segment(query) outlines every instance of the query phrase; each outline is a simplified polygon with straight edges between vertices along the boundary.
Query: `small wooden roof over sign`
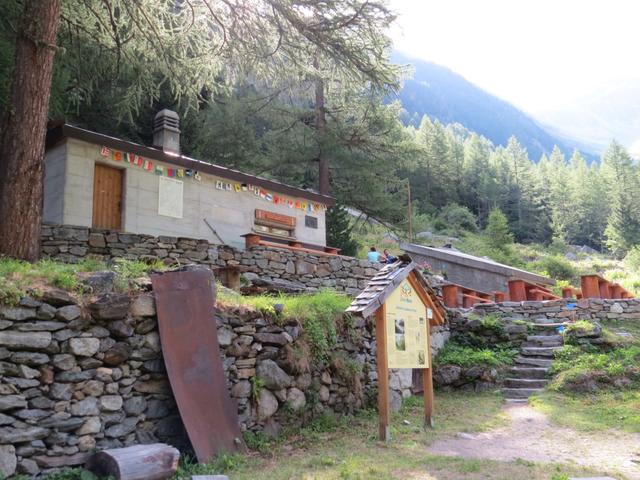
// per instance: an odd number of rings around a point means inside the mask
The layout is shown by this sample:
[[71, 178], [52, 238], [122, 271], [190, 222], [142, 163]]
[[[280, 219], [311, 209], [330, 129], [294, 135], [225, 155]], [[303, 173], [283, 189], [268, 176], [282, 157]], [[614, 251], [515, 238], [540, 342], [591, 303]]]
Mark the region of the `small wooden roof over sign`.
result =
[[418, 265], [407, 255], [402, 255], [397, 262], [385, 266], [370, 280], [367, 286], [353, 301], [345, 311], [366, 318], [372, 316], [382, 305], [395, 289], [406, 279], [413, 283], [423, 303], [433, 310], [433, 317], [430, 323], [434, 325], [443, 325], [446, 317], [445, 309], [433, 290], [426, 280], [419, 271]]

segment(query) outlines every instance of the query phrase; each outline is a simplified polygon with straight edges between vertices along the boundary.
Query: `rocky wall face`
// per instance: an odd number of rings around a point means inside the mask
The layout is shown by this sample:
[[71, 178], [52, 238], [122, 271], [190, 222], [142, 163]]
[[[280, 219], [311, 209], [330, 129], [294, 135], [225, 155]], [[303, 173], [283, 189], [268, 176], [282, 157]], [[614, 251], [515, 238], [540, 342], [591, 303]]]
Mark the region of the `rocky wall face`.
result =
[[[0, 306], [0, 471], [9, 476], [15, 472], [34, 475], [84, 463], [92, 450], [160, 441], [185, 449], [189, 446], [165, 370], [153, 296], [150, 291], [127, 295], [112, 292], [111, 274], [97, 272], [91, 284], [102, 291], [82, 303], [62, 290], [46, 290], [41, 298], [26, 297], [16, 306]], [[377, 376], [375, 359], [376, 347], [372, 324], [355, 317], [351, 334], [341, 339], [324, 366], [316, 366], [309, 353], [299, 349], [304, 333], [297, 323], [278, 324], [260, 312], [242, 307], [221, 307], [214, 314], [230, 395], [236, 400], [242, 429], [276, 435], [283, 424], [290, 422], [301, 424], [324, 412], [352, 413], [376, 396]], [[398, 409], [402, 399], [411, 393], [411, 371], [391, 371], [392, 405]], [[339, 359], [357, 366], [356, 374], [340, 365]]]
[[42, 256], [69, 263], [76, 263], [89, 256], [106, 260], [117, 258], [148, 261], [158, 260], [177, 265], [195, 263], [215, 267], [242, 266], [246, 270], [245, 274], [249, 279], [259, 277], [265, 280], [283, 280], [307, 291], [314, 291], [324, 287], [354, 295], [364, 289], [368, 280], [375, 275], [381, 265], [344, 256], [313, 255], [289, 250], [263, 247], [253, 247], [247, 250], [240, 250], [227, 246], [210, 244], [207, 240], [134, 234], [72, 226], [44, 225], [42, 232]]

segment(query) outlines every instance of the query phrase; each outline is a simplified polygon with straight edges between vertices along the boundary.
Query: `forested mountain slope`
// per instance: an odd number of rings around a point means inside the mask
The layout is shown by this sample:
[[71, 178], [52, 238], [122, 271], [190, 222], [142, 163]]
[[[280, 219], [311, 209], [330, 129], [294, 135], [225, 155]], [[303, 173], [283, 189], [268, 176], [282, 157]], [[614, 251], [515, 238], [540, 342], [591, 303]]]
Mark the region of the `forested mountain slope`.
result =
[[506, 146], [510, 136], [514, 135], [527, 150], [531, 159], [538, 160], [542, 154], [550, 154], [554, 145], [558, 145], [565, 155], [570, 155], [575, 145], [571, 144], [549, 133], [531, 117], [511, 104], [483, 90], [447, 68], [430, 62], [408, 57], [396, 51], [392, 56], [392, 60], [398, 63], [412, 65], [414, 71], [412, 77], [406, 80], [398, 96], [405, 111], [403, 119], [407, 124], [417, 126], [425, 113], [443, 123], [459, 123], [491, 140], [494, 144]]

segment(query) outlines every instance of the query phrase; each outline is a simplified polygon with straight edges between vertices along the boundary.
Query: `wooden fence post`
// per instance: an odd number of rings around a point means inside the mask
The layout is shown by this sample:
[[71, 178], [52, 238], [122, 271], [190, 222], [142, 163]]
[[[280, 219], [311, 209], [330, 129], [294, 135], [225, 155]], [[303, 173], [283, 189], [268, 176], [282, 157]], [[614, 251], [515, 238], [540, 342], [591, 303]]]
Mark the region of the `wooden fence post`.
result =
[[376, 354], [378, 381], [378, 404], [379, 426], [379, 439], [386, 442], [390, 440], [390, 431], [389, 427], [390, 419], [389, 384], [386, 332], [385, 326], [386, 322], [386, 309], [384, 303], [376, 312], [376, 336], [377, 350]]

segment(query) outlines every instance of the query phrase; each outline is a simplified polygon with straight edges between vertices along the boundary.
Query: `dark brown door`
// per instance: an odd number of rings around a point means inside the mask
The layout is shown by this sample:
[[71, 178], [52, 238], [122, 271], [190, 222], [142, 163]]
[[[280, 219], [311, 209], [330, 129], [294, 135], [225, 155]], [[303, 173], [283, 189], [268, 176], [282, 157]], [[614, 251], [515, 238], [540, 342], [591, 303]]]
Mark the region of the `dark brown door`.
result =
[[100, 164], [95, 164], [93, 199], [93, 227], [107, 229], [120, 230], [122, 221], [123, 170], [110, 167]]

